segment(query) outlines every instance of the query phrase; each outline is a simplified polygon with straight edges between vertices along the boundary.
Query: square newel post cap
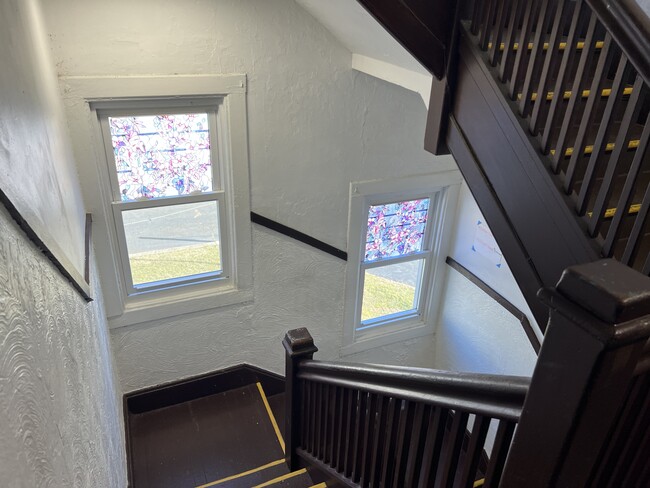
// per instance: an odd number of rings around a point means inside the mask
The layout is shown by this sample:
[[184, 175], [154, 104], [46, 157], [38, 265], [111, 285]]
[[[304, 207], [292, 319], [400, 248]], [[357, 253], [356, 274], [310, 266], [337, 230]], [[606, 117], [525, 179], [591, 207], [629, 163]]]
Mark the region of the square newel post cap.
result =
[[613, 259], [604, 259], [598, 261], [569, 267], [563, 273], [556, 287], [557, 293], [577, 305], [588, 311], [603, 322], [613, 324], [631, 321], [650, 314], [650, 278]]
[[307, 328], [302, 328], [294, 329], [287, 332], [283, 340], [283, 345], [285, 349], [290, 356], [294, 356], [312, 354], [318, 351], [318, 349], [315, 345], [312, 337]]

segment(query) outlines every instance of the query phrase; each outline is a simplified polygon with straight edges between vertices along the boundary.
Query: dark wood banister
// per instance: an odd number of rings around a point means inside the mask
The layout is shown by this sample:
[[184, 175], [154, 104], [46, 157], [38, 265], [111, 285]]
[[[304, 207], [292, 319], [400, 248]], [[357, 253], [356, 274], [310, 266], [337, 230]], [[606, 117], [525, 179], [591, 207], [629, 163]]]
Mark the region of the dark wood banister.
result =
[[382, 365], [332, 362], [305, 360], [299, 363], [297, 378], [337, 386], [357, 389], [391, 397], [439, 405], [448, 408], [458, 408], [492, 417], [518, 421], [531, 378], [524, 377], [454, 372], [420, 368]]
[[632, 0], [585, 0], [618, 44], [639, 73], [644, 79], [646, 83], [650, 84], [650, 19], [636, 1]]

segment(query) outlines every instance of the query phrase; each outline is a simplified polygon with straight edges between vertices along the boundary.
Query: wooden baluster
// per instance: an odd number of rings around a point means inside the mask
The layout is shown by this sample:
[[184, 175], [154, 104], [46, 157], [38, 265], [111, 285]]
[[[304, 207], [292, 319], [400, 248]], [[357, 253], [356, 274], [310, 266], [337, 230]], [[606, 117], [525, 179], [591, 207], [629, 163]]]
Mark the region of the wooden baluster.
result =
[[343, 469], [342, 455], [344, 451], [345, 442], [344, 439], [347, 431], [345, 430], [347, 422], [346, 415], [346, 394], [347, 390], [344, 388], [339, 388], [337, 392], [337, 419], [335, 436], [333, 444], [334, 446], [334, 459], [332, 463], [332, 467], [341, 473]]
[[492, 39], [491, 47], [489, 47], [489, 62], [491, 66], [496, 66], [499, 59], [499, 55], [501, 52], [500, 45], [504, 37], [506, 24], [512, 5], [512, 0], [501, 0], [499, 3]]
[[560, 48], [560, 40], [562, 36], [565, 23], [565, 18], [567, 14], [572, 12], [571, 7], [575, 3], [559, 0], [555, 8], [555, 13], [552, 23], [552, 28], [548, 43], [548, 47], [544, 61], [544, 63], [537, 87], [537, 101], [533, 106], [529, 126], [529, 130], [533, 136], [537, 134], [545, 120], [549, 105], [546, 100], [546, 95], [550, 89], [552, 80], [555, 76], [556, 71], [563, 54]]
[[357, 410], [360, 401], [359, 396], [359, 392], [354, 390], [349, 390], [347, 398], [348, 403], [347, 408], [348, 416], [347, 420], [346, 435], [345, 453], [344, 457], [343, 472], [346, 477], [350, 478], [352, 477], [353, 467], [354, 447], [356, 446], [356, 440], [355, 436], [358, 423]]
[[539, 10], [539, 2], [526, 2], [527, 4], [521, 31], [519, 37], [519, 48], [517, 51], [512, 74], [508, 89], [508, 94], [511, 99], [515, 100], [523, 82], [524, 77], [529, 58], [528, 44], [536, 21]]
[[476, 0], [474, 3], [470, 25], [470, 31], [473, 35], [477, 35], [479, 31], [481, 19], [483, 18], [483, 10], [485, 7], [485, 5], [488, 0]]
[[480, 461], [491, 420], [489, 417], [485, 417], [481, 415], [476, 415], [472, 429], [470, 438], [465, 455], [464, 463], [462, 468], [460, 481], [457, 485], [461, 488], [472, 488], [475, 479], [478, 466]]
[[585, 169], [581, 163], [584, 159], [583, 152], [575, 149], [585, 147], [589, 131], [596, 125], [599, 114], [597, 108], [601, 103], [601, 95], [603, 90], [609, 82], [607, 75], [614, 60], [615, 56], [619, 51], [615, 46], [611, 36], [607, 32], [604, 42], [598, 61], [580, 125], [574, 142], [574, 151], [570, 157], [563, 186], [567, 194], [571, 194], [574, 190], [577, 179], [581, 178], [584, 174]]
[[[595, 43], [601, 36], [602, 27], [598, 23], [596, 16], [592, 15], [577, 68], [571, 88], [571, 94], [565, 109], [562, 124], [555, 147], [555, 153], [552, 158], [553, 162], [552, 168], [556, 173], [564, 169], [566, 161], [565, 155], [566, 150], [575, 139], [575, 126], [582, 115], [580, 107], [584, 105], [582, 98], [583, 91], [589, 87], [589, 73], [597, 53]], [[556, 91], [554, 100], [557, 96], [557, 103], [563, 103], [563, 94], [569, 86], [557, 87], [561, 91]], [[574, 146], [574, 150], [583, 150]]]
[[330, 407], [329, 403], [330, 395], [329, 391], [330, 387], [328, 384], [323, 384], [322, 396], [323, 410], [320, 423], [321, 427], [320, 458], [327, 464], [329, 425], [329, 413]]
[[383, 396], [379, 396], [377, 400], [377, 405], [374, 417], [373, 428], [373, 441], [371, 451], [369, 471], [367, 479], [369, 478], [369, 486], [374, 487], [378, 485], [378, 479], [381, 459], [380, 456], [381, 449], [380, 442], [382, 439], [382, 430], [385, 428], [386, 414], [388, 399]]
[[648, 186], [643, 198], [640, 210], [636, 216], [632, 230], [629, 237], [622, 257], [621, 258], [621, 262], [630, 266], [634, 264], [639, 250], [642, 238], [645, 232], [646, 222], [650, 209], [650, 186]]
[[390, 481], [394, 471], [394, 461], [396, 430], [397, 425], [396, 418], [396, 409], [399, 408], [400, 402], [394, 398], [388, 398], [387, 409], [383, 446], [379, 446], [383, 451], [381, 459], [378, 480], [378, 485], [382, 488], [386, 488], [390, 486]]
[[499, 485], [507, 457], [511, 444], [516, 424], [512, 422], [504, 420], [500, 420], [498, 425], [497, 432], [489, 461], [484, 484], [485, 488], [497, 488]]
[[286, 351], [285, 360], [285, 437], [285, 454], [287, 465], [291, 471], [298, 468], [298, 458], [295, 450], [299, 447], [301, 435], [300, 431], [302, 410], [300, 402], [302, 395], [300, 391], [302, 384], [297, 378], [300, 361], [312, 359], [314, 354], [318, 349], [314, 344], [313, 339], [306, 328], [299, 328], [287, 332], [283, 340], [283, 345]]
[[401, 400], [399, 408], [399, 416], [396, 441], [395, 462], [392, 484], [387, 482], [385, 486], [391, 486], [394, 488], [400, 488], [404, 485], [402, 481], [402, 473], [405, 469], [406, 463], [409, 456], [409, 452], [407, 442], [405, 438], [408, 423], [412, 422], [414, 407], [409, 401]]
[[337, 434], [339, 429], [337, 425], [341, 418], [338, 406], [339, 399], [338, 398], [338, 388], [333, 386], [330, 390], [330, 407], [331, 417], [330, 424], [329, 447], [328, 457], [330, 465], [334, 468], [336, 465], [336, 450]]
[[[617, 173], [625, 173], [629, 168], [624, 167], [626, 162], [622, 157], [628, 149], [627, 147], [630, 136], [630, 131], [632, 124], [636, 122], [641, 112], [642, 104], [638, 102], [643, 100], [642, 96], [644, 81], [637, 73], [636, 79], [623, 116], [615, 142], [615, 146], [610, 156], [600, 188], [596, 197], [591, 219], [589, 221], [589, 232], [593, 238], [597, 235], [604, 219], [606, 210], [611, 197]], [[628, 208], [618, 208], [617, 212], [627, 213]]]
[[416, 467], [421, 464], [421, 457], [424, 446], [423, 426], [428, 424], [428, 417], [431, 407], [426, 407], [427, 412], [425, 416], [425, 407], [422, 403], [418, 403], [415, 407], [414, 419], [410, 433], [410, 442], [403, 485], [396, 485], [395, 488], [401, 488], [401, 486], [414, 486], [416, 473]]
[[[563, 94], [569, 77], [577, 55], [577, 43], [580, 37], [580, 30], [581, 22], [585, 15], [588, 15], [588, 10], [585, 6], [584, 0], [578, 0], [575, 7], [567, 39], [567, 43], [563, 54], [554, 89], [555, 94]], [[562, 111], [558, 110], [561, 105], [562, 100], [558, 97], [554, 97], [550, 106], [546, 124], [543, 133], [541, 142], [542, 152], [546, 154], [550, 149], [550, 142], [552, 131], [559, 122], [562, 115]], [[596, 26], [594, 18], [594, 25], [590, 27], [587, 34], [587, 38], [593, 37]], [[583, 50], [588, 46], [585, 44]]]
[[[625, 55], [621, 55], [616, 74], [601, 122], [587, 167], [585, 174], [585, 179], [582, 184], [578, 197], [576, 205], [577, 214], [582, 216], [586, 213], [596, 182], [598, 171], [601, 168], [606, 157], [606, 151], [607, 139], [614, 121], [614, 116], [620, 103], [622, 96], [622, 91], [625, 81], [628, 77], [631, 68]], [[583, 151], [583, 148], [576, 148], [573, 150]]]
[[[504, 38], [504, 48], [499, 67], [499, 78], [501, 82], [506, 83], [511, 79], [512, 71], [516, 54], [513, 46], [516, 42], [519, 23], [525, 11], [525, 6], [527, 2], [524, 0], [513, 0], [508, 23]], [[496, 49], [500, 49], [499, 45]]]
[[469, 417], [469, 413], [457, 410], [455, 410], [451, 429], [449, 433], [447, 442], [445, 444], [443, 453], [444, 459], [442, 463], [440, 474], [440, 482], [438, 486], [445, 488], [453, 488], [463, 443]]
[[363, 408], [359, 419], [358, 432], [358, 436], [356, 440], [354, 471], [352, 479], [359, 482], [363, 486], [364, 484], [371, 451], [370, 441], [372, 438], [372, 429], [375, 404], [376, 400], [375, 396], [370, 393], [363, 393]]
[[428, 488], [432, 486], [436, 478], [444, 439], [447, 421], [449, 413], [448, 409], [436, 407], [429, 418], [428, 426], [422, 461], [422, 464], [419, 476], [418, 488]]
[[323, 405], [323, 391], [324, 385], [319, 382], [314, 383], [315, 389], [315, 399], [316, 403], [315, 407], [314, 434], [314, 456], [319, 459], [320, 458], [322, 439], [321, 435], [322, 429]]
[[309, 386], [306, 381], [302, 380], [301, 383], [301, 388], [303, 400], [302, 404], [302, 408], [304, 413], [301, 417], [301, 433], [300, 440], [301, 438], [300, 447], [308, 450], [309, 440], [309, 423], [308, 421], [309, 417], [310, 405], [309, 390]]
[[[552, 19], [549, 10], [550, 0], [541, 0], [540, 9], [533, 39], [533, 44], [524, 79], [521, 94], [521, 98], [518, 104], [520, 117], [527, 117], [532, 105], [532, 88], [535, 81], [538, 80], [544, 59], [543, 55], [544, 51], [544, 39], [548, 29], [548, 25]], [[537, 96], [536, 105], [545, 104], [545, 98], [546, 94], [537, 92]], [[551, 57], [549, 52], [546, 57]]]
[[634, 191], [637, 179], [641, 172], [649, 169], [650, 159], [647, 152], [650, 139], [650, 111], [647, 117], [645, 123], [639, 146], [636, 151], [632, 163], [628, 172], [624, 186], [617, 204], [617, 208], [625, 211], [617, 211], [614, 216], [606, 237], [603, 247], [603, 255], [610, 257], [614, 254], [614, 250], [621, 233], [621, 224], [627, 215], [627, 210], [633, 203]]
[[494, 17], [496, 9], [497, 0], [488, 0], [486, 7], [484, 10], [484, 16], [481, 23], [480, 35], [479, 42], [479, 46], [482, 51], [486, 51], [488, 48], [488, 44], [490, 37], [490, 33], [492, 32]]

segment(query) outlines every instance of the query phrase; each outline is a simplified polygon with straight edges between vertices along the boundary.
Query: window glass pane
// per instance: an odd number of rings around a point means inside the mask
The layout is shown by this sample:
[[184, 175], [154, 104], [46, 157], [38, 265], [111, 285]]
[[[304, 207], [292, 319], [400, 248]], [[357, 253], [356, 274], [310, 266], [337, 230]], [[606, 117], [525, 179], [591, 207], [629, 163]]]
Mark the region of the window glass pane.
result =
[[366, 262], [388, 257], [402, 256], [415, 252], [421, 251], [423, 246], [423, 240], [428, 214], [430, 199], [426, 198], [374, 206], [370, 206], [368, 216], [368, 227], [365, 252], [365, 258]]
[[362, 322], [373, 319], [377, 319], [388, 315], [403, 312], [413, 311], [417, 309], [419, 300], [419, 290], [423, 274], [424, 260], [420, 259], [402, 263], [388, 265], [365, 270], [361, 320]]
[[119, 190], [123, 201], [127, 201], [145, 198], [150, 199], [168, 196], [186, 195], [195, 192], [213, 191], [210, 151], [210, 140], [208, 126], [208, 115], [204, 113], [144, 116], [108, 117], [119, 183]]
[[124, 211], [122, 214], [133, 283], [136, 286], [164, 280], [176, 279], [206, 273], [216, 273], [222, 270], [221, 261], [218, 209], [218, 201], [203, 202]]

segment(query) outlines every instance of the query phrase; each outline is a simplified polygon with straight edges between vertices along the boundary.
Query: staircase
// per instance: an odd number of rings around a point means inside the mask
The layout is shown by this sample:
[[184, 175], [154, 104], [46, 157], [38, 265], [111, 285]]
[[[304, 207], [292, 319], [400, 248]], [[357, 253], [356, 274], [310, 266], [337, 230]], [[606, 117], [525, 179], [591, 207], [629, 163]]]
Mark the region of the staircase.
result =
[[[382, 0], [359, 0], [434, 76], [425, 147], [435, 153], [451, 152], [491, 228], [538, 323], [544, 327], [547, 313], [536, 298], [538, 288], [554, 286], [566, 267], [610, 256], [647, 275], [650, 271], [650, 157], [648, 153], [650, 97], [648, 87], [650, 72], [650, 20], [633, 0], [483, 0], [451, 2], [443, 1], [398, 0], [393, 17], [387, 13], [388, 3]], [[431, 44], [431, 52], [444, 53], [444, 66], [421, 54], [423, 41]]]
[[135, 397], [127, 401], [132, 484], [136, 488], [175, 486], [263, 487], [268, 486], [377, 488], [568, 487], [616, 487], [647, 488], [650, 484], [650, 309], [650, 164], [649, 23], [630, 1], [570, 0], [481, 0], [460, 2], [409, 0], [360, 0], [434, 75], [426, 146], [437, 153], [449, 150], [458, 163], [538, 321], [549, 324], [532, 379], [313, 360], [316, 347], [306, 328], [288, 331], [283, 343], [286, 350], [286, 388], [267, 396], [262, 381], [249, 381], [214, 391], [216, 381], [199, 379], [201, 393], [179, 402], [168, 392], [157, 392], [158, 408], [147, 408]]
[[565, 267], [610, 256], [646, 274], [650, 273], [650, 240], [647, 213], [650, 206], [650, 155], [647, 150], [650, 132], [648, 84], [586, 1], [478, 1], [460, 20], [456, 92], [448, 137], [449, 145], [481, 206], [486, 206], [486, 220], [496, 220], [495, 237], [502, 242], [507, 259], [514, 262], [513, 271], [531, 305], [536, 306], [536, 289], [554, 284]]

